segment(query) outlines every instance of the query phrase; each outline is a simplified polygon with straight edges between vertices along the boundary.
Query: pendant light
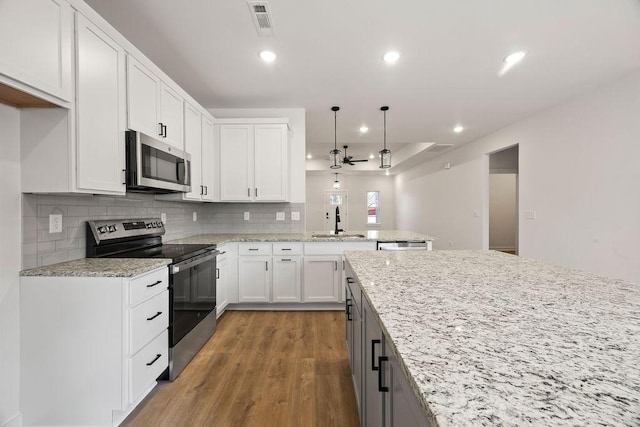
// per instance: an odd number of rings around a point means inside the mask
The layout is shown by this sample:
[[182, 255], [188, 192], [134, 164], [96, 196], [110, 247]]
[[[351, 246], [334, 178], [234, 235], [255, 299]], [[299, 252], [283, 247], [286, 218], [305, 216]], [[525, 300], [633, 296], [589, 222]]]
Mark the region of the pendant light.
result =
[[379, 110], [383, 111], [384, 117], [384, 140], [383, 150], [379, 151], [380, 163], [379, 169], [380, 168], [386, 169], [391, 167], [391, 151], [387, 149], [386, 144], [386, 115], [389, 108], [388, 106], [382, 106]]
[[338, 190], [340, 187], [340, 182], [338, 180], [338, 173], [335, 173], [336, 178], [333, 184], [333, 189]]
[[[338, 106], [334, 106], [330, 109], [334, 112], [334, 149], [330, 151], [330, 155], [329, 160], [331, 169], [336, 169], [341, 168], [341, 151], [337, 149], [337, 112], [340, 108]], [[337, 183], [337, 176], [336, 181]]]

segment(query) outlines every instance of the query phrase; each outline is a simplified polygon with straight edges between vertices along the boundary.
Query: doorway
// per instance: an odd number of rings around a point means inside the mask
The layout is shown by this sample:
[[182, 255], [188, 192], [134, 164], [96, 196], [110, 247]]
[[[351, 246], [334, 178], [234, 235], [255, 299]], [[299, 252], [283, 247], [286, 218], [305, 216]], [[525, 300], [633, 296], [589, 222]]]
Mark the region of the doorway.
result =
[[518, 237], [518, 214], [519, 210], [518, 201], [519, 149], [517, 144], [509, 148], [489, 154], [489, 249], [500, 251], [517, 255], [519, 243]]
[[334, 231], [335, 231], [336, 207], [339, 211], [340, 221], [338, 225], [338, 229], [348, 230], [348, 205], [347, 201], [348, 197], [348, 192], [345, 190], [340, 191], [336, 190], [325, 190], [324, 207], [325, 216], [324, 227], [324, 231], [328, 233]]

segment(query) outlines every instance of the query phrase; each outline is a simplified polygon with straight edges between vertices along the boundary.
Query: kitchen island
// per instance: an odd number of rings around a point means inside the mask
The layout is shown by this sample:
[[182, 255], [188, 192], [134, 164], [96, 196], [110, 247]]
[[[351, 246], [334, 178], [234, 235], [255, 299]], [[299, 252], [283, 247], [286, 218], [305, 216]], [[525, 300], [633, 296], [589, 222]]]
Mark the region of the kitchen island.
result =
[[386, 344], [398, 357], [402, 369], [429, 421], [438, 426], [496, 425], [510, 426], [523, 425], [596, 425], [639, 426], [640, 420], [640, 286], [558, 266], [491, 251], [375, 252], [345, 251], [346, 258], [362, 291], [363, 305], [366, 298], [386, 338]]

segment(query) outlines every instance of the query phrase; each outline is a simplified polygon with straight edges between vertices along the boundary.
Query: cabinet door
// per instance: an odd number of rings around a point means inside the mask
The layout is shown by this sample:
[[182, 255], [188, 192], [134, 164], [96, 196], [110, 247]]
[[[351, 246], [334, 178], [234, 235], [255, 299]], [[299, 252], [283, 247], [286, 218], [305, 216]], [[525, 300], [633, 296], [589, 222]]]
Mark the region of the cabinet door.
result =
[[385, 384], [389, 389], [385, 397], [385, 426], [394, 427], [431, 427], [432, 425], [427, 418], [425, 413], [414, 391], [405, 375], [395, 354], [389, 349], [386, 353], [387, 360], [381, 362], [381, 369], [386, 370], [384, 374], [385, 378]]
[[69, 102], [73, 100], [72, 81], [72, 47], [73, 25], [72, 10], [65, 0], [1, 0], [0, 5], [0, 72], [18, 81]]
[[255, 125], [255, 140], [254, 144], [255, 148], [255, 177], [254, 192], [256, 201], [286, 201], [288, 192], [288, 151], [287, 128], [286, 124], [274, 124], [266, 125]]
[[301, 286], [301, 256], [283, 256], [283, 257], [273, 257], [273, 278], [272, 285], [273, 293], [272, 302], [300, 302]]
[[304, 285], [303, 300], [306, 302], [339, 302], [339, 284], [342, 273], [341, 268], [341, 256], [306, 256], [304, 263]]
[[202, 157], [201, 153], [202, 147], [202, 138], [201, 115], [200, 111], [189, 104], [185, 102], [184, 107], [184, 115], [185, 151], [191, 155], [191, 187], [192, 191], [183, 196], [187, 199], [200, 200], [204, 193], [204, 189], [201, 180], [201, 165]]
[[126, 89], [125, 84], [125, 54], [123, 49], [79, 13], [77, 20], [77, 188], [98, 193], [125, 194], [124, 172], [125, 152], [124, 146]]
[[160, 122], [165, 126], [163, 136], [165, 142], [181, 150], [184, 150], [183, 131], [184, 131], [183, 112], [183, 98], [173, 90], [161, 81], [160, 90]]
[[362, 424], [371, 427], [382, 427], [384, 424], [384, 393], [380, 392], [378, 388], [378, 382], [379, 364], [378, 357], [383, 355], [382, 352], [384, 344], [384, 336], [380, 327], [366, 299], [363, 296], [362, 311], [363, 341], [362, 374], [363, 383], [362, 386], [362, 408], [361, 415]]
[[220, 201], [251, 201], [253, 198], [253, 184], [254, 180], [253, 173], [253, 140], [254, 138], [252, 125], [220, 125]]
[[249, 256], [245, 257], [239, 257], [239, 302], [269, 302], [270, 277], [271, 263], [271, 257], [261, 256]]
[[163, 134], [158, 115], [158, 111], [160, 87], [160, 80], [145, 67], [129, 55], [127, 59], [128, 103], [128, 128], [138, 131], [157, 138], [162, 136]]
[[223, 313], [225, 309], [228, 304], [228, 284], [229, 280], [228, 261], [226, 254], [224, 255], [219, 255], [217, 258], [217, 279], [216, 283], [217, 293], [217, 316], [219, 316]]
[[202, 200], [209, 201], [217, 201], [217, 194], [215, 182], [216, 169], [214, 166], [218, 160], [215, 158], [214, 147], [214, 127], [213, 122], [203, 115], [201, 119], [202, 125], [202, 135], [201, 154], [202, 158], [201, 167], [202, 168], [201, 173], [202, 184], [204, 188], [204, 195], [202, 196]]
[[360, 419], [362, 419], [362, 370], [363, 366], [362, 349], [363, 342], [362, 337], [362, 318], [360, 310], [358, 308], [357, 304], [353, 304], [352, 310], [353, 336], [353, 363], [352, 376], [356, 398], [357, 401]]

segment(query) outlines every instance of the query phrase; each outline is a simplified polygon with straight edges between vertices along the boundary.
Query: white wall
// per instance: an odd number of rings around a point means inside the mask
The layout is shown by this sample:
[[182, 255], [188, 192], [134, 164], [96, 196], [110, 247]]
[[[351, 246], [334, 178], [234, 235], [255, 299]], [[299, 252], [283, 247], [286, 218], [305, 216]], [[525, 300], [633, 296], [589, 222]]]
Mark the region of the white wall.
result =
[[[380, 225], [374, 228], [379, 229], [395, 229], [395, 202], [393, 180], [393, 176], [377, 175], [345, 175], [339, 174], [339, 181], [341, 185], [340, 190], [349, 191], [347, 200], [349, 216], [348, 225], [341, 224], [341, 227], [347, 231], [364, 230], [375, 227], [367, 224], [367, 207], [366, 192], [371, 191], [380, 191], [379, 205]], [[326, 190], [332, 190], [335, 175], [308, 175], [306, 187], [306, 229], [310, 231], [319, 231], [324, 229], [325, 219], [325, 212], [324, 199]], [[333, 214], [331, 214], [331, 228], [333, 228]]]
[[278, 109], [207, 109], [216, 118], [274, 118], [285, 117], [289, 118], [289, 143], [290, 152], [289, 159], [290, 185], [289, 192], [290, 198], [289, 202], [294, 203], [305, 203], [305, 193], [306, 127], [305, 109], [300, 108]]
[[[640, 168], [640, 70], [617, 81], [561, 105], [545, 111], [432, 160], [399, 175], [396, 181], [396, 197], [398, 201], [397, 222], [399, 228], [426, 232], [440, 238], [434, 243], [437, 249], [447, 248], [450, 240], [454, 248], [480, 249], [488, 247], [487, 235], [488, 153], [519, 143], [519, 237], [520, 255], [570, 266], [608, 276], [640, 282]], [[536, 211], [537, 220], [524, 219], [524, 211]], [[441, 168], [445, 162], [452, 162], [452, 168], [448, 171]], [[474, 210], [480, 212], [480, 218], [473, 217]]]
[[19, 110], [0, 104], [0, 255], [0, 426], [21, 424], [19, 413], [19, 374], [20, 370], [19, 333], [20, 328], [19, 317], [19, 285], [18, 274], [21, 268], [21, 205], [20, 182], [20, 151]]

